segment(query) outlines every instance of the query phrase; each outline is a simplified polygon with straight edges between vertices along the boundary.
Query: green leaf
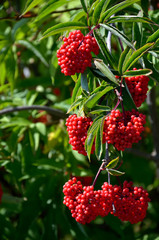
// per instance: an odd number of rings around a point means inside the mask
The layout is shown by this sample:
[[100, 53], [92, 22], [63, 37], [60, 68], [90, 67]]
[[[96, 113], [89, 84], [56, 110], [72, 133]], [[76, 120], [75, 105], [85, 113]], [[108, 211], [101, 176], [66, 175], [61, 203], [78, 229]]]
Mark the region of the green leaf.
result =
[[99, 23], [102, 22], [102, 18], [103, 14], [107, 8], [109, 4], [111, 1], [112, 0], [105, 0], [104, 4], [103, 5], [102, 9], [100, 13], [100, 16]]
[[148, 76], [148, 75], [152, 74], [152, 70], [148, 69], [143, 69], [139, 70], [134, 70], [126, 71], [122, 77], [126, 77], [137, 76], [144, 75]]
[[90, 156], [92, 148], [94, 141], [95, 138], [98, 130], [98, 128], [102, 120], [103, 116], [99, 115], [101, 116], [98, 116], [98, 117], [94, 119], [93, 123], [89, 129], [88, 130], [87, 134], [87, 138], [85, 142], [85, 150], [86, 148], [88, 158], [90, 159]]
[[93, 16], [93, 24], [96, 25], [97, 25], [98, 21], [99, 23], [99, 18], [101, 11], [102, 8], [104, 3], [105, 3], [105, 0], [101, 0], [96, 6], [94, 9]]
[[108, 19], [113, 15], [127, 7], [135, 3], [141, 1], [139, 0], [128, 0], [124, 1], [120, 3], [115, 5], [109, 9], [104, 13], [103, 12], [102, 18], [102, 22], [106, 21]]
[[81, 104], [83, 103], [81, 102], [83, 102], [85, 98], [83, 97], [84, 98], [80, 97], [76, 99], [70, 107], [67, 112], [68, 113], [69, 113], [76, 108]]
[[150, 49], [151, 49], [151, 47], [155, 44], [153, 43], [147, 43], [147, 44], [143, 46], [137, 50], [133, 52], [133, 53], [127, 61], [128, 62], [124, 63], [122, 70], [123, 74], [124, 73], [140, 58]]
[[79, 90], [81, 85], [81, 75], [80, 75], [77, 81], [73, 90], [71, 101], [71, 103], [73, 103], [78, 95]]
[[94, 10], [98, 4], [100, 0], [96, 0], [91, 6], [89, 10], [89, 16], [93, 16], [92, 15], [94, 11]]
[[100, 119], [99, 126], [97, 130], [97, 132], [95, 142], [95, 153], [98, 159], [100, 160], [103, 150], [103, 130], [105, 118], [105, 116], [102, 116], [104, 117]]
[[86, 0], [80, 0], [82, 6], [84, 11], [87, 13], [87, 7], [85, 1]]
[[28, 0], [26, 3], [25, 8], [22, 14], [20, 15], [22, 16], [33, 8], [37, 5], [43, 1], [44, 0], [34, 0], [32, 1]]
[[145, 42], [149, 43], [156, 42], [159, 38], [159, 28], [158, 30], [148, 37], [147, 41]]
[[115, 168], [119, 161], [119, 157], [116, 158], [112, 160], [107, 164], [106, 168], [109, 169]]
[[125, 15], [127, 16], [116, 16], [111, 18], [107, 20], [107, 23], [111, 23], [122, 22], [140, 22], [149, 24], [153, 24], [154, 26], [154, 22], [150, 19], [145, 17], [132, 16], [132, 15], [129, 16]]
[[118, 84], [117, 80], [114, 75], [108, 67], [108, 66], [105, 65], [103, 61], [99, 59], [95, 59], [94, 62], [95, 65], [97, 69], [98, 69], [112, 82], [116, 84], [114, 85], [119, 85], [119, 82]]
[[38, 122], [35, 124], [36, 129], [40, 132], [38, 133], [43, 134], [41, 135], [46, 136], [46, 125], [44, 123]]
[[149, 0], [141, 0], [141, 6], [144, 11], [146, 15], [148, 15], [149, 3], [150, 5]]
[[127, 37], [127, 36], [121, 33], [121, 31], [120, 31], [116, 28], [112, 26], [105, 24], [100, 24], [100, 26], [108, 30], [109, 31], [113, 32], [111, 33], [113, 34], [119, 38], [121, 39], [121, 42], [122, 40], [125, 44], [133, 49], [134, 49], [134, 46], [133, 45]]
[[84, 107], [85, 108], [93, 108], [96, 104], [99, 99], [108, 92], [114, 88], [111, 86], [107, 86], [103, 91], [95, 93], [89, 97], [87, 101], [85, 102]]
[[93, 110], [89, 112], [89, 113], [94, 115], [97, 114], [105, 113], [111, 111], [110, 107], [109, 106], [97, 105], [91, 109]]
[[88, 27], [83, 24], [84, 23], [78, 22], [66, 22], [64, 23], [60, 23], [48, 29], [43, 33], [43, 37], [39, 40], [41, 40], [48, 37], [62, 32], [73, 29], [84, 29]]
[[94, 30], [94, 36], [97, 42], [102, 54], [104, 57], [108, 62], [112, 68], [117, 69], [116, 64], [116, 62], [112, 55], [109, 51], [103, 39], [98, 30]]
[[129, 50], [129, 49], [128, 45], [122, 53], [119, 59], [118, 68], [119, 74], [122, 75], [122, 69], [125, 59], [126, 56]]
[[35, 57], [38, 57], [44, 65], [48, 67], [49, 66], [46, 60], [37, 48], [36, 48], [29, 42], [25, 40], [19, 40], [15, 42], [17, 43], [15, 44], [19, 44], [22, 45], [31, 51], [37, 56]]
[[[131, 95], [127, 86], [125, 83], [123, 83], [125, 87], [122, 88], [122, 97], [125, 110], [127, 110], [131, 111], [133, 109], [137, 110], [136, 106]], [[120, 91], [119, 87], [118, 90]]]
[[46, 16], [47, 16], [55, 10], [62, 6], [63, 6], [68, 3], [70, 2], [67, 0], [62, 0], [58, 1], [54, 0], [53, 2], [52, 0], [52, 4], [48, 4], [48, 5], [44, 7], [35, 19], [35, 23], [36, 22], [40, 20]]
[[108, 169], [108, 171], [111, 175], [116, 176], [120, 176], [124, 174], [125, 174], [125, 172], [121, 172], [117, 170], [113, 169]]
[[82, 89], [86, 91], [88, 93], [89, 93], [88, 84], [87, 75], [87, 71], [83, 72], [85, 73], [81, 73], [81, 85]]
[[141, 22], [140, 24], [135, 22], [133, 23], [132, 34], [133, 42], [135, 42], [135, 46], [137, 49], [141, 47], [142, 43], [143, 35], [142, 26]]

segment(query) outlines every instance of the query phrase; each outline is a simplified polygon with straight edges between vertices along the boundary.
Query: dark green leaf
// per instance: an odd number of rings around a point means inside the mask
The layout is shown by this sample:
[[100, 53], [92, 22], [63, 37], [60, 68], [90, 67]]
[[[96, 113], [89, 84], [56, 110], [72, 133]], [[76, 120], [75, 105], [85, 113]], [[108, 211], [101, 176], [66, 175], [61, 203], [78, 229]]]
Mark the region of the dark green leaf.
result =
[[71, 101], [71, 103], [73, 103], [78, 95], [78, 92], [80, 88], [81, 84], [81, 76], [80, 76], [77, 81], [73, 90]]
[[112, 26], [105, 24], [100, 24], [100, 26], [101, 26], [109, 31], [113, 32], [111, 33], [113, 34], [119, 38], [121, 39], [121, 42], [122, 40], [125, 44], [133, 49], [134, 49], [134, 46], [133, 45], [127, 37], [127, 36], [121, 33], [121, 31], [120, 31], [116, 28]]
[[88, 27], [83, 24], [84, 23], [78, 22], [66, 22], [64, 23], [60, 23], [48, 29], [43, 33], [43, 37], [39, 40], [41, 40], [48, 37], [56, 34], [59, 33], [69, 30], [74, 29], [83, 29]]
[[108, 79], [114, 83], [116, 84], [114, 85], [119, 85], [119, 82], [118, 84], [117, 80], [114, 75], [108, 67], [108, 66], [105, 65], [103, 61], [99, 59], [95, 59], [94, 62], [95, 65], [97, 69], [99, 69]]
[[118, 68], [119, 74], [122, 75], [122, 69], [125, 59], [126, 56], [129, 50], [129, 49], [128, 45], [122, 53], [119, 59]]
[[85, 98], [80, 98], [82, 97], [78, 98], [77, 98], [70, 107], [67, 112], [68, 113], [69, 113], [76, 108], [81, 104], [83, 103], [81, 102], [83, 102]]
[[129, 77], [134, 76], [147, 75], [147, 76], [151, 74], [152, 74], [152, 70], [148, 69], [143, 69], [139, 70], [134, 70], [126, 71], [122, 77]]
[[124, 174], [125, 174], [125, 172], [121, 172], [117, 170], [113, 169], [109, 169], [108, 171], [111, 175], [116, 176], [120, 176]]
[[87, 72], [85, 70], [85, 72], [81, 74], [81, 85], [82, 89], [86, 91], [88, 93], [89, 93], [88, 84], [87, 76]]
[[158, 40], [159, 38], [159, 28], [158, 30], [148, 37], [147, 42], [148, 43], [152, 43]]
[[107, 164], [106, 168], [109, 169], [115, 168], [119, 161], [119, 157], [116, 158], [112, 160]]
[[128, 16], [127, 15], [125, 16], [116, 16], [111, 18], [107, 20], [107, 23], [111, 23], [122, 22], [140, 22], [150, 24], [154, 24], [154, 22], [150, 19], [145, 17], [131, 16], [132, 15]]
[[139, 23], [141, 24], [135, 22], [133, 23], [132, 34], [133, 42], [135, 42], [135, 46], [137, 49], [141, 47], [143, 35], [142, 27], [139, 27], [143, 24]]
[[101, 0], [96, 6], [94, 9], [93, 16], [93, 24], [96, 25], [99, 21], [99, 17], [101, 13], [103, 5], [104, 5], [105, 1], [106, 0]]
[[[127, 110], [131, 111], [133, 109], [137, 110], [137, 109], [132, 97], [126, 84], [123, 85], [126, 86], [122, 88], [122, 97], [125, 110]], [[118, 89], [119, 91], [121, 90], [119, 89]]]
[[80, 0], [82, 6], [84, 11], [87, 13], [87, 7], [85, 1], [86, 0]]
[[98, 159], [100, 160], [103, 150], [103, 130], [105, 118], [105, 116], [102, 116], [104, 117], [100, 119], [99, 126], [97, 130], [97, 132], [95, 142], [95, 153]]
[[123, 73], [125, 73], [138, 59], [142, 57], [144, 53], [145, 53], [155, 44], [153, 43], [147, 43], [147, 44], [143, 46], [137, 50], [133, 52], [133, 53], [127, 61], [128, 62], [124, 63], [122, 70]]
[[113, 89], [113, 87], [111, 86], [107, 86], [103, 91], [95, 93], [89, 97], [87, 101], [85, 102], [84, 107], [85, 108], [93, 108], [96, 104], [99, 99], [109, 91]]
[[108, 19], [113, 15], [127, 7], [135, 3], [141, 1], [139, 0], [128, 0], [124, 1], [115, 5], [109, 9], [104, 13], [103, 12], [102, 19], [103, 22], [107, 20], [105, 19]]
[[116, 64], [116, 62], [112, 55], [109, 51], [103, 39], [98, 30], [94, 30], [94, 37], [95, 37], [97, 42], [102, 54], [103, 54], [104, 57], [108, 62], [112, 68], [117, 69], [115, 62]]
[[31, 1], [29, 0], [26, 2], [25, 9], [22, 14], [21, 16], [22, 16], [33, 8], [37, 5], [43, 1], [44, 0], [33, 0]]
[[112, 0], [105, 0], [104, 4], [103, 5], [102, 9], [100, 13], [100, 16], [99, 23], [102, 22], [102, 18], [103, 14], [107, 8], [109, 4], [111, 1]]
[[100, 114], [106, 112], [104, 113], [111, 111], [110, 107], [101, 105], [97, 105], [91, 109], [93, 110], [88, 113], [93, 114]]

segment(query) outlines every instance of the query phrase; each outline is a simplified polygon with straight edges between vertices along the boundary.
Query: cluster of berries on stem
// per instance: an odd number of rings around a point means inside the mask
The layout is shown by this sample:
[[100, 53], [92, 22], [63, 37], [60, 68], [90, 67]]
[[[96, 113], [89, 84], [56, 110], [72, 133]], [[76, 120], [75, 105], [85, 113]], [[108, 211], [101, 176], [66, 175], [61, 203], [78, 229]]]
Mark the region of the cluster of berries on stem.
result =
[[123, 187], [117, 185], [113, 186], [106, 182], [102, 185], [102, 190], [94, 190], [94, 185], [88, 186], [82, 186], [81, 182], [74, 177], [67, 182], [63, 187], [64, 199], [63, 203], [68, 207], [71, 212], [73, 218], [78, 222], [82, 224], [90, 223], [91, 221], [95, 220], [97, 216], [105, 217], [110, 213], [117, 217], [123, 221], [128, 221], [133, 224], [142, 221], [146, 215], [146, 211], [148, 207], [148, 203], [150, 200], [147, 191], [140, 187], [133, 187], [133, 183], [125, 181], [123, 184]]
[[88, 34], [85, 37], [80, 30], [76, 30], [74, 31], [69, 33], [69, 36], [63, 38], [64, 43], [57, 52], [58, 63], [61, 67], [61, 72], [65, 74], [66, 76], [69, 75], [73, 75], [76, 73], [83, 73], [87, 67], [91, 67], [91, 63], [92, 57], [91, 52], [95, 52], [93, 53], [97, 55], [99, 54], [99, 48], [95, 39], [95, 38]]

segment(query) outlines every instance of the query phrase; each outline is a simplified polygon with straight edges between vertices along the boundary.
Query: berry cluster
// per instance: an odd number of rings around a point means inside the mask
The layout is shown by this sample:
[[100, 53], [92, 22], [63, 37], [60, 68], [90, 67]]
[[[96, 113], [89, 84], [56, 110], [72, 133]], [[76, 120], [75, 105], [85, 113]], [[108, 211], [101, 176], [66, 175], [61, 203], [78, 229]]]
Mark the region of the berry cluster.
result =
[[76, 73], [83, 73], [87, 67], [91, 67], [91, 63], [92, 57], [91, 52], [94, 52], [97, 56], [99, 53], [99, 48], [96, 42], [95, 38], [90, 35], [88, 35], [84, 36], [79, 29], [74, 31], [69, 33], [69, 34], [68, 38], [64, 37], [63, 39], [64, 43], [57, 52], [58, 63], [61, 67], [61, 72], [65, 74], [66, 75], [73, 75]]
[[[138, 107], [142, 106], [141, 105], [145, 100], [147, 96], [146, 93], [147, 95], [148, 87], [149, 77], [143, 75], [139, 75], [141, 76], [129, 77], [125, 78], [125, 81], [131, 94], [136, 106]], [[135, 67], [133, 70], [137, 70]]]
[[114, 202], [115, 210], [116, 210], [114, 214], [116, 216], [123, 221], [128, 221], [132, 224], [142, 221], [145, 218], [147, 209], [148, 207], [148, 202], [150, 201], [147, 191], [145, 190], [141, 187], [133, 187], [133, 184], [134, 183], [125, 181], [122, 188], [118, 186], [114, 186], [114, 193], [115, 191], [114, 198]]
[[118, 150], [124, 151], [125, 148], [131, 148], [133, 143], [137, 143], [137, 142], [142, 139], [140, 135], [144, 129], [143, 125], [147, 122], [145, 120], [146, 116], [134, 110], [130, 111], [125, 111], [124, 115], [123, 113], [122, 113], [118, 110], [112, 110], [110, 115], [106, 117], [106, 119], [104, 125], [104, 129], [105, 135], [103, 135], [103, 136], [108, 143], [109, 144], [113, 144], [117, 149]]
[[1, 185], [0, 183], [0, 203], [2, 198], [3, 192]]
[[[85, 141], [87, 137], [87, 133], [88, 129], [92, 123], [92, 122], [91, 118], [83, 117], [77, 117], [76, 113], [68, 117], [66, 121], [67, 130], [69, 135], [69, 145], [70, 143], [73, 147], [73, 150], [79, 151], [77, 152], [86, 156], [87, 154], [84, 148]], [[92, 153], [93, 153], [95, 149], [94, 144], [92, 148]]]
[[123, 221], [128, 221], [133, 224], [143, 220], [145, 218], [148, 205], [149, 199], [147, 191], [140, 187], [132, 187], [133, 183], [125, 181], [122, 188], [118, 185], [113, 186], [105, 182], [102, 187], [102, 190], [94, 190], [94, 187], [92, 186], [83, 187], [80, 181], [79, 181], [74, 177], [66, 183], [63, 187], [63, 191], [65, 196], [63, 202], [70, 210], [72, 215], [76, 220], [78, 222], [82, 224], [90, 223], [93, 220], [98, 216], [103, 216], [101, 217], [108, 216], [109, 212]]

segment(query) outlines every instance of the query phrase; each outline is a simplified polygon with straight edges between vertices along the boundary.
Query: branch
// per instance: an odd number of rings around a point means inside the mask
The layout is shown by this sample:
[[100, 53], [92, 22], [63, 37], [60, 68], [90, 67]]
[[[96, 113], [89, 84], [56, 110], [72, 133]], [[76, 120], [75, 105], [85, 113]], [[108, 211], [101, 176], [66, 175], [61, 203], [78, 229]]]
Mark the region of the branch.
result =
[[52, 107], [44, 106], [37, 105], [33, 105], [31, 106], [21, 106], [8, 108], [1, 110], [0, 111], [0, 116], [6, 114], [7, 114], [18, 111], [34, 110], [42, 110], [47, 112], [51, 115], [60, 119], [65, 119], [67, 116], [68, 115], [60, 110], [51, 108]]

